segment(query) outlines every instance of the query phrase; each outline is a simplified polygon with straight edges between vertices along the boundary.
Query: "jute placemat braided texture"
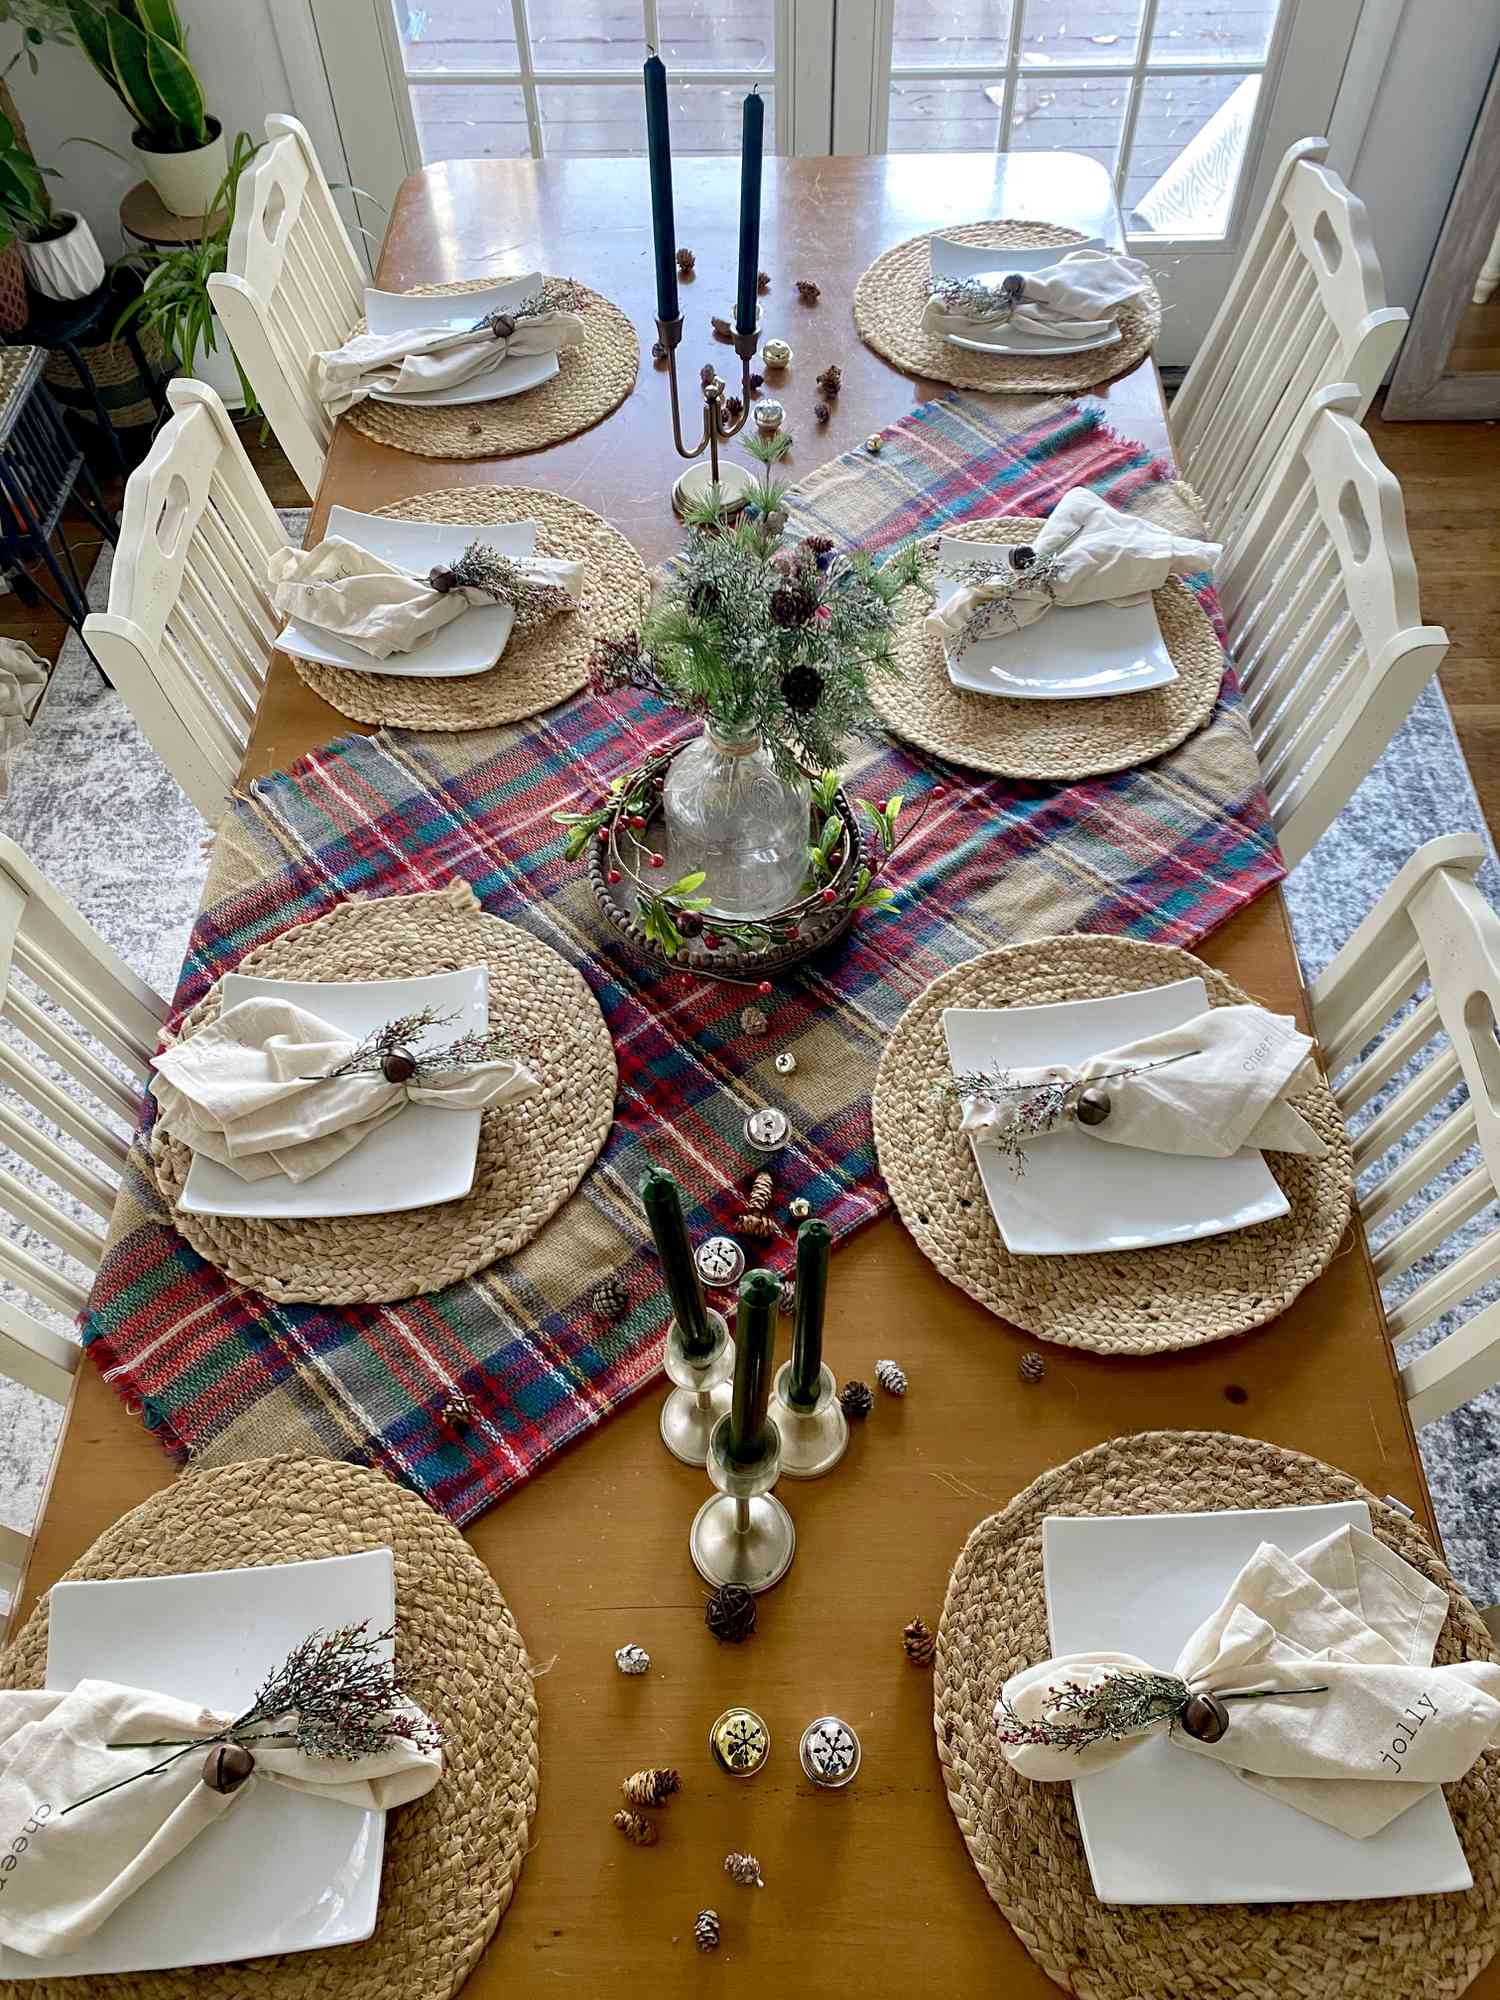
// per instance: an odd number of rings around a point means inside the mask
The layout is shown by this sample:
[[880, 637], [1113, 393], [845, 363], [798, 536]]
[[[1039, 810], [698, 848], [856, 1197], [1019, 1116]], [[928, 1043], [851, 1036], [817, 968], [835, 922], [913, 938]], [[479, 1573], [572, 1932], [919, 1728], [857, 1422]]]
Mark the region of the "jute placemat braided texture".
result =
[[623, 635], [640, 621], [650, 590], [643, 561], [626, 538], [592, 510], [563, 496], [524, 487], [447, 488], [405, 498], [376, 511], [391, 518], [474, 525], [478, 540], [484, 527], [529, 520], [538, 523], [537, 554], [585, 562], [586, 574], [578, 607], [511, 641], [496, 664], [480, 674], [440, 679], [419, 679], [350, 670], [291, 657], [293, 668], [314, 691], [349, 718], [368, 723], [447, 733], [495, 726], [538, 714], [580, 691], [589, 681], [589, 654], [596, 638]]
[[[556, 952], [522, 930], [482, 911], [469, 884], [459, 881], [438, 892], [345, 901], [321, 918], [295, 926], [242, 960], [237, 970], [285, 979], [335, 981], [412, 977], [482, 965], [488, 967], [490, 1018], [530, 1052], [544, 1091], [531, 1100], [482, 1114], [474, 1188], [460, 1201], [382, 1215], [269, 1221], [187, 1213], [179, 1205], [191, 1159], [190, 1149], [154, 1129], [150, 1159], [178, 1230], [198, 1252], [235, 1280], [277, 1300], [339, 1304], [393, 1301], [436, 1291], [513, 1253], [531, 1240], [571, 1194], [609, 1137], [617, 1079], [613, 1044], [598, 1005], [582, 977]], [[219, 1016], [222, 988], [217, 982], [182, 1023], [185, 1037]]]
[[1490, 1961], [1500, 1937], [1500, 1757], [1490, 1752], [1445, 1795], [1476, 1881], [1466, 1893], [1360, 1902], [1150, 1907], [1104, 1905], [1094, 1896], [1069, 1785], [1032, 1783], [1011, 1771], [997, 1745], [991, 1709], [1007, 1675], [1050, 1656], [1042, 1561], [1042, 1521], [1046, 1515], [1084, 1516], [1266, 1508], [1355, 1500], [1368, 1503], [1375, 1535], [1449, 1593], [1450, 1610], [1435, 1654], [1439, 1662], [1495, 1657], [1479, 1617], [1415, 1525], [1379, 1501], [1349, 1476], [1313, 1458], [1243, 1437], [1208, 1432], [1157, 1432], [1116, 1439], [1053, 1469], [973, 1531], [953, 1570], [938, 1634], [934, 1716], [938, 1753], [955, 1816], [984, 1884], [1025, 1947], [1053, 1981], [1084, 2000], [1346, 2000], [1359, 1993], [1387, 2000], [1432, 2000], [1461, 1993]]
[[[538, 1792], [538, 1714], [527, 1651], [499, 1589], [463, 1539], [422, 1501], [380, 1474], [334, 1461], [259, 1459], [188, 1473], [115, 1523], [65, 1574], [72, 1581], [264, 1566], [390, 1548], [395, 1563], [398, 1661], [414, 1693], [445, 1732], [444, 1778], [427, 1796], [389, 1815], [379, 1913], [374, 1935], [365, 1943], [228, 1965], [121, 1975], [0, 1983], [4, 2000], [244, 2000], [251, 1992], [285, 2000], [448, 2000], [462, 1985], [506, 1910], [522, 1866]], [[48, 1610], [44, 1599], [0, 1660], [0, 1686], [30, 1688], [44, 1685]]]
[[[1224, 677], [1225, 658], [1208, 616], [1184, 582], [1174, 577], [1153, 595], [1157, 618], [1178, 679], [1159, 688], [1107, 698], [1076, 700], [1009, 699], [957, 689], [949, 677], [943, 643], [923, 626], [934, 601], [920, 585], [906, 590], [898, 606], [894, 649], [905, 678], [877, 677], [872, 683], [873, 704], [893, 734], [965, 767], [1019, 779], [1060, 782], [1128, 770], [1167, 753], [1204, 725], [1213, 713]], [[962, 530], [964, 540], [1015, 545], [1031, 541], [1043, 523], [1035, 518], [1008, 518], [971, 523]], [[1041, 657], [1048, 647], [1050, 618], [1046, 616], [1025, 630]], [[938, 537], [923, 545], [934, 576]]]
[[1329, 1149], [1322, 1160], [1273, 1151], [1264, 1158], [1291, 1205], [1285, 1217], [1222, 1235], [1162, 1247], [1078, 1256], [1017, 1256], [1006, 1249], [988, 1206], [969, 1139], [958, 1132], [951, 1104], [933, 1091], [951, 1072], [940, 1020], [944, 1007], [1005, 1008], [1132, 992], [1195, 976], [1204, 979], [1210, 1005], [1243, 1003], [1250, 996], [1184, 949], [1104, 936], [1070, 936], [986, 952], [935, 980], [903, 1016], [881, 1059], [872, 1106], [878, 1161], [901, 1217], [923, 1251], [942, 1273], [997, 1315], [1039, 1337], [1103, 1353], [1141, 1355], [1196, 1346], [1255, 1328], [1279, 1313], [1326, 1267], [1343, 1237], [1352, 1203], [1352, 1156], [1337, 1105], [1321, 1080], [1294, 1101]]
[[921, 322], [931, 276], [931, 233], [939, 233], [958, 242], [997, 248], [1068, 247], [1086, 240], [1078, 231], [1043, 223], [997, 220], [957, 226], [913, 237], [880, 254], [857, 282], [853, 297], [854, 324], [865, 343], [893, 365], [914, 377], [989, 392], [1078, 392], [1126, 374], [1151, 352], [1161, 325], [1161, 301], [1153, 285], [1119, 310], [1120, 342], [1104, 349], [1073, 355], [986, 356], [953, 346], [942, 337], [924, 331]]
[[[627, 315], [600, 294], [581, 284], [579, 309], [586, 329], [582, 345], [559, 354], [559, 373], [540, 386], [509, 398], [449, 407], [401, 405], [367, 399], [345, 412], [345, 421], [372, 440], [415, 455], [452, 460], [490, 458], [538, 450], [570, 438], [608, 416], [633, 389], [639, 365], [639, 343]], [[412, 288], [410, 296], [450, 296], [487, 289], [498, 281], [489, 278]]]

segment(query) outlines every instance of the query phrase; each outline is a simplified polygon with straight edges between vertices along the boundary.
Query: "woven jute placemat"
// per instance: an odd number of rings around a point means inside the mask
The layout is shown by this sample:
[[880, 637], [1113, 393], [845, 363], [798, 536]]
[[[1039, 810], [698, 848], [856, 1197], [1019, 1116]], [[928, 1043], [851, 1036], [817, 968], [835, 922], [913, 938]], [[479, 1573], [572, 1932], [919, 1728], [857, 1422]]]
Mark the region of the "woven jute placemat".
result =
[[[984, 695], [955, 687], [949, 677], [942, 640], [924, 629], [933, 601], [924, 587], [911, 586], [897, 603], [894, 648], [903, 677], [876, 676], [871, 683], [872, 703], [891, 732], [958, 765], [1023, 780], [1067, 782], [1137, 767], [1177, 747], [1211, 717], [1224, 676], [1225, 658], [1207, 615], [1186, 585], [1173, 577], [1153, 595], [1156, 615], [1178, 679], [1162, 687], [1108, 698], [1053, 700]], [[964, 524], [961, 539], [1016, 545], [1033, 541], [1042, 521], [1021, 516]], [[1049, 620], [1046, 616], [1026, 629], [1041, 656], [1047, 651]], [[936, 575], [937, 536], [922, 545], [930, 579]]]
[[[415, 455], [452, 460], [491, 458], [538, 450], [570, 438], [607, 417], [632, 392], [639, 366], [639, 344], [632, 324], [619, 308], [591, 288], [575, 284], [585, 331], [582, 345], [558, 354], [559, 372], [542, 385], [517, 395], [486, 402], [443, 407], [403, 405], [366, 399], [345, 412], [345, 421], [372, 440]], [[488, 289], [498, 281], [489, 278], [411, 288], [410, 296], [450, 296]]]
[[[114, 1523], [66, 1573], [66, 1580], [101, 1580], [275, 1565], [389, 1548], [395, 1557], [397, 1662], [414, 1695], [445, 1733], [443, 1777], [431, 1793], [389, 1814], [377, 1926], [368, 1942], [331, 1949], [173, 1971], [0, 1982], [4, 2000], [85, 2000], [245, 2000], [249, 1992], [287, 2000], [449, 2000], [469, 1974], [508, 1906], [521, 1870], [538, 1793], [538, 1714], [527, 1651], [499, 1588], [459, 1534], [415, 1496], [373, 1471], [335, 1461], [257, 1459], [188, 1473]], [[45, 1676], [49, 1606], [44, 1598], [0, 1660], [0, 1686], [39, 1689]]]
[[1298, 1095], [1295, 1104], [1327, 1145], [1324, 1159], [1270, 1151], [1265, 1162], [1290, 1202], [1286, 1216], [1227, 1234], [1159, 1247], [1083, 1255], [1021, 1256], [1007, 1251], [988, 1205], [968, 1136], [959, 1133], [952, 1103], [934, 1090], [951, 1072], [940, 1018], [945, 1007], [995, 1009], [1115, 995], [1200, 977], [1211, 1005], [1244, 1004], [1250, 996], [1184, 949], [1106, 936], [1065, 936], [984, 952], [934, 981], [904, 1014], [881, 1057], [872, 1106], [878, 1161], [903, 1222], [940, 1272], [1001, 1318], [1041, 1338], [1102, 1353], [1140, 1355], [1189, 1348], [1250, 1330], [1278, 1315], [1326, 1267], [1344, 1235], [1352, 1205], [1352, 1155], [1337, 1105], [1321, 1080]]
[[[520, 1250], [568, 1199], [603, 1146], [613, 1119], [617, 1064], [608, 1030], [588, 984], [557, 953], [527, 933], [484, 912], [468, 883], [454, 882], [442, 891], [346, 902], [319, 919], [298, 925], [245, 957], [237, 970], [291, 980], [374, 980], [413, 977], [482, 965], [488, 967], [490, 1019], [527, 1051], [543, 1091], [529, 1100], [482, 1113], [474, 1186], [463, 1200], [380, 1215], [268, 1221], [187, 1213], [178, 1206], [192, 1158], [187, 1147], [154, 1130], [151, 1163], [177, 1228], [193, 1248], [232, 1278], [278, 1301], [343, 1304], [391, 1301], [433, 1292]], [[218, 1017], [223, 986], [215, 984], [182, 1023], [184, 1037]]]
[[984, 1885], [1032, 1957], [1064, 1990], [1091, 2000], [1341, 2000], [1360, 1993], [1386, 2000], [1429, 2000], [1462, 1992], [1491, 1959], [1500, 1940], [1500, 1755], [1487, 1752], [1464, 1779], [1443, 1789], [1475, 1880], [1469, 1892], [1360, 1902], [1141, 1907], [1101, 1904], [1094, 1895], [1069, 1785], [1036, 1783], [1017, 1776], [1000, 1753], [991, 1711], [1007, 1676], [1050, 1655], [1042, 1564], [1042, 1522], [1047, 1515], [1084, 1516], [1268, 1508], [1346, 1501], [1367, 1502], [1375, 1535], [1448, 1593], [1451, 1607], [1435, 1654], [1439, 1663], [1496, 1656], [1483, 1624], [1419, 1529], [1343, 1473], [1311, 1457], [1236, 1435], [1166, 1431], [1117, 1438], [1048, 1472], [973, 1531], [952, 1572], [937, 1640], [934, 1723], [949, 1801]]
[[924, 331], [921, 323], [931, 278], [931, 234], [940, 234], [957, 242], [996, 248], [1068, 247], [1086, 240], [1078, 231], [1045, 223], [997, 220], [950, 227], [910, 238], [878, 256], [857, 282], [852, 300], [857, 333], [875, 352], [909, 375], [962, 388], [996, 392], [1080, 392], [1127, 373], [1150, 353], [1161, 327], [1161, 302], [1154, 285], [1119, 309], [1120, 341], [1106, 348], [1074, 355], [988, 356], [956, 347], [940, 336]]
[[472, 525], [479, 540], [484, 527], [531, 520], [537, 524], [537, 555], [582, 561], [587, 567], [579, 605], [523, 636], [513, 636], [497, 663], [479, 674], [440, 679], [420, 679], [334, 667], [289, 656], [304, 682], [344, 715], [361, 722], [436, 732], [455, 732], [490, 727], [530, 717], [576, 694], [588, 682], [590, 649], [599, 637], [620, 637], [638, 623], [649, 597], [649, 581], [642, 560], [625, 536], [590, 509], [564, 496], [525, 487], [446, 488], [401, 499], [377, 510], [383, 517]]

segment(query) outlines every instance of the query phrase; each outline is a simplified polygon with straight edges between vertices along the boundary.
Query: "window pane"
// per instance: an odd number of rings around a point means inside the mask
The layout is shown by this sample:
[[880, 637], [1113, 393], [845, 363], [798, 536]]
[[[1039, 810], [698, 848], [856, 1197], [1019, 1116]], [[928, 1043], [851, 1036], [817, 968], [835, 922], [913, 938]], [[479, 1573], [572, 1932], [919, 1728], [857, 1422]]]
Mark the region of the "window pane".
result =
[[734, 69], [739, 70], [770, 70], [774, 64], [774, 0], [739, 0], [739, 4], [713, 4], [713, 0], [658, 0], [658, 30], [661, 54], [670, 70]]
[[[542, 85], [538, 90], [545, 153], [549, 156], [642, 154], [645, 146], [644, 102], [641, 87], [633, 82], [628, 85]], [[672, 151], [677, 154], [739, 152], [745, 85], [679, 85], [671, 90], [670, 119]], [[774, 128], [774, 89], [762, 86], [768, 136]]]
[[1226, 232], [1253, 120], [1260, 77], [1244, 78], [1163, 74], [1148, 77], [1143, 88], [1123, 202], [1130, 230], [1167, 235], [1222, 237]]
[[[645, 56], [642, 0], [527, 0], [527, 19], [534, 67], [538, 70], [638, 69]], [[507, 0], [499, 0], [499, 11], [509, 11]]]
[[407, 75], [469, 69], [514, 70], [518, 67], [518, 55], [509, 7], [494, 4], [494, 0], [431, 0], [423, 6], [412, 0], [390, 0]]
[[964, 64], [1004, 66], [1008, 60], [1013, 0], [969, 0], [969, 4], [957, 4], [955, 0], [895, 0], [894, 17], [893, 67], [922, 66], [947, 67]]
[[530, 149], [523, 97], [520, 89], [511, 86], [413, 84], [410, 95], [422, 160], [427, 164], [448, 160], [482, 157], [510, 158], [529, 156]]
[[[1040, 5], [1034, 0], [1026, 12], [1022, 40], [1023, 62], [1078, 66], [1096, 62], [1117, 64], [1134, 62], [1137, 53], [1143, 0], [1042, 0]], [[1195, 0], [1201, 11], [1205, 0]]]
[[1074, 79], [1025, 75], [1018, 80], [1011, 136], [1006, 143], [1010, 150], [1069, 150], [1095, 158], [1113, 174], [1117, 159], [1128, 87], [1127, 78]]
[[994, 151], [998, 134], [998, 104], [1002, 86], [948, 79], [892, 81], [890, 92], [888, 150], [892, 152], [918, 152], [938, 150]]
[[1160, 0], [1152, 41], [1151, 60], [1172, 62], [1257, 61], [1265, 59], [1279, 10], [1278, 0], [1227, 0], [1227, 4], [1208, 7], [1200, 0]]

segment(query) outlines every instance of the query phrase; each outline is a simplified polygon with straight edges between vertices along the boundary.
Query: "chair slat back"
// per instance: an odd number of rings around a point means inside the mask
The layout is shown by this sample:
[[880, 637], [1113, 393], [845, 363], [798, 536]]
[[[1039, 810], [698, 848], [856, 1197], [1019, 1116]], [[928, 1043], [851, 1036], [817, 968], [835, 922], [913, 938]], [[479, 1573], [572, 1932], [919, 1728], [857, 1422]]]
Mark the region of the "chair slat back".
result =
[[1282, 160], [1260, 218], [1217, 314], [1170, 408], [1174, 450], [1183, 476], [1199, 494], [1213, 535], [1223, 541], [1258, 498], [1276, 468], [1311, 393], [1335, 381], [1354, 384], [1359, 400], [1354, 419], [1361, 419], [1399, 346], [1409, 315], [1386, 305], [1383, 281], [1365, 207], [1326, 165], [1327, 140], [1306, 139], [1293, 146]]
[[1358, 421], [1360, 394], [1352, 384], [1334, 384], [1310, 397], [1278, 470], [1225, 546], [1216, 579], [1232, 652], [1283, 855], [1294, 866], [1328, 827], [1379, 756], [1448, 649], [1445, 631], [1421, 625], [1417, 583], [1399, 483], [1382, 463]]
[[1310, 1004], [1331, 1084], [1354, 1141], [1358, 1198], [1414, 1424], [1425, 1425], [1500, 1382], [1500, 1300], [1485, 1297], [1500, 1274], [1500, 1031], [1500, 922], [1473, 880], [1487, 850], [1478, 834], [1440, 837], [1418, 850], [1337, 957], [1310, 988]]
[[126, 486], [107, 612], [90, 614], [84, 634], [175, 779], [212, 824], [221, 814], [243, 759], [280, 624], [267, 584], [270, 557], [285, 544], [285, 531], [251, 466], [223, 404], [208, 386], [181, 378], [168, 386], [173, 415]]
[[364, 275], [305, 128], [294, 118], [276, 115], [266, 120], [267, 144], [241, 176], [224, 270], [209, 279], [209, 289], [233, 347], [275, 435], [310, 494], [316, 492], [333, 423], [313, 389], [312, 355], [343, 344], [364, 312]]

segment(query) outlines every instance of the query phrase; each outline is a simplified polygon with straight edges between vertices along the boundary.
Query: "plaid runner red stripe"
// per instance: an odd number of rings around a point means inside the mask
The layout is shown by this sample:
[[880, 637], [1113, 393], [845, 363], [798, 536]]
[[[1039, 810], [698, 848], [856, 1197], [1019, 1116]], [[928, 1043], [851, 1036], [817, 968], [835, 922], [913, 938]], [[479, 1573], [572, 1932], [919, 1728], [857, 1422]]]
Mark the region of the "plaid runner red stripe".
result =
[[[219, 836], [208, 902], [195, 930], [176, 1003], [185, 1010], [254, 946], [356, 894], [390, 895], [469, 880], [487, 909], [538, 935], [583, 969], [608, 1020], [621, 1066], [616, 1121], [607, 1147], [564, 1212], [520, 1255], [433, 1296], [383, 1307], [278, 1306], [229, 1282], [178, 1236], [136, 1148], [82, 1333], [95, 1361], [174, 1453], [216, 1460], [280, 1451], [317, 1451], [383, 1467], [463, 1524], [598, 1424], [657, 1371], [666, 1310], [635, 1192], [647, 1164], [666, 1165], [683, 1182], [695, 1236], [731, 1226], [753, 1165], [741, 1138], [746, 1113], [769, 1101], [788, 1109], [796, 1137], [775, 1164], [780, 1198], [803, 1192], [841, 1239], [888, 1208], [873, 1156], [868, 1097], [882, 1043], [912, 998], [942, 971], [990, 946], [1077, 927], [1192, 945], [1282, 873], [1230, 675], [1211, 728], [1149, 770], [1062, 788], [978, 778], [899, 747], [870, 749], [852, 765], [851, 788], [873, 797], [947, 787], [898, 861], [899, 915], [862, 921], [841, 948], [779, 983], [764, 1040], [740, 1030], [744, 991], [653, 972], [604, 931], [578, 867], [565, 863], [553, 813], [596, 798], [612, 777], [685, 732], [652, 702], [577, 700], [525, 725], [453, 738], [400, 732], [337, 740], [253, 788]], [[1020, 431], [958, 397], [924, 406], [888, 431], [880, 459], [855, 452], [814, 474], [793, 497], [793, 527], [883, 549], [952, 521], [992, 512], [1043, 512], [1081, 482], [1125, 507], [1147, 503], [1167, 471], [1088, 414], [1055, 407]], [[624, 1277], [631, 1305], [622, 1322], [604, 1323], [587, 1301], [605, 1275]], [[457, 1389], [475, 1410], [473, 1425], [456, 1434], [439, 1415]], [[797, 1075], [779, 1078], [771, 1057], [782, 1047], [800, 1052]], [[785, 1271], [789, 1238], [762, 1259]]]

